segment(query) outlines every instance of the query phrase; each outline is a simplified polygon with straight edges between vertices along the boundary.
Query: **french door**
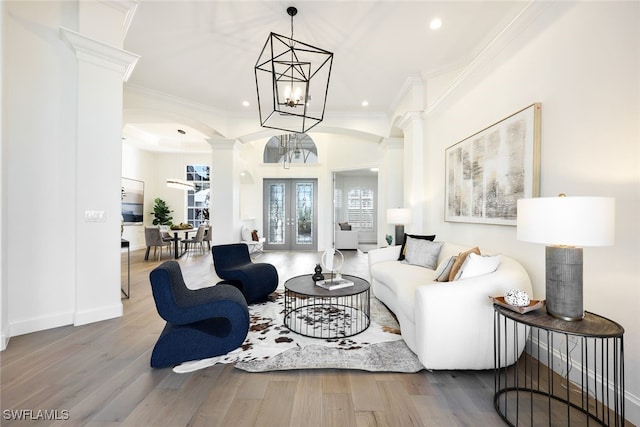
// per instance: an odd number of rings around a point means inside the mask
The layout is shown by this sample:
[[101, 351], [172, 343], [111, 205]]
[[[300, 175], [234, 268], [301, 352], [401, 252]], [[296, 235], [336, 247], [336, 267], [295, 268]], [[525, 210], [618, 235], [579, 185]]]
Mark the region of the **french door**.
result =
[[263, 184], [263, 227], [266, 239], [263, 249], [272, 250], [317, 250], [317, 179], [264, 179]]

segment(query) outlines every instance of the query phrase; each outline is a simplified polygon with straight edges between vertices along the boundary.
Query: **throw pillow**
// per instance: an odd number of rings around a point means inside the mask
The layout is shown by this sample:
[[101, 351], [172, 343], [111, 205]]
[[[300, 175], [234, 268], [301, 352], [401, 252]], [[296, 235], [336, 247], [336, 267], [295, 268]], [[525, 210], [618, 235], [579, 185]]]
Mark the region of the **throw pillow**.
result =
[[259, 242], [259, 238], [257, 230], [253, 230], [251, 234], [252, 240], [257, 242], [258, 240]]
[[443, 245], [443, 242], [433, 242], [429, 240], [407, 237], [406, 247], [405, 262], [414, 265], [425, 267], [431, 269], [435, 269], [437, 265], [437, 260], [441, 249]]
[[443, 282], [447, 282], [449, 279], [449, 275], [454, 263], [458, 256], [452, 256], [447, 259], [441, 262], [437, 269], [435, 274], [434, 281]]
[[242, 241], [251, 241], [252, 239], [251, 235], [251, 231], [246, 227], [242, 227], [241, 232], [241, 237]]
[[500, 263], [500, 255], [487, 256], [483, 256], [472, 253], [470, 253], [457, 275], [456, 280], [469, 278], [495, 272]]
[[405, 233], [404, 236], [403, 241], [398, 260], [402, 261], [403, 260], [405, 259], [406, 247], [407, 237], [410, 237], [416, 239], [421, 239], [425, 240], [434, 241], [436, 236], [434, 235], [417, 235], [409, 234]]
[[346, 222], [342, 223], [339, 223], [340, 229], [343, 231], [350, 231], [352, 230], [352, 226]]
[[480, 251], [478, 247], [473, 248], [468, 250], [464, 252], [459, 253], [457, 258], [452, 267], [449, 277], [449, 281], [455, 280], [455, 277], [460, 269], [465, 260], [470, 253], [476, 253], [477, 255], [481, 255]]

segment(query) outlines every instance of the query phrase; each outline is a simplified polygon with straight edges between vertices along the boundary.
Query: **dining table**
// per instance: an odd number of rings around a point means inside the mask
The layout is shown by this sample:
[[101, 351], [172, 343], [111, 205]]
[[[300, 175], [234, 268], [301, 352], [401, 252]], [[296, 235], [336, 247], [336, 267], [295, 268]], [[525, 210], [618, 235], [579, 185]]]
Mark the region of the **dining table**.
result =
[[181, 252], [179, 249], [179, 244], [183, 239], [179, 238], [179, 233], [182, 232], [184, 233], [184, 240], [189, 240], [189, 232], [197, 232], [198, 228], [192, 228], [178, 229], [171, 229], [168, 231], [173, 232], [174, 252], [174, 259], [178, 259], [182, 256], [187, 252], [186, 247]]

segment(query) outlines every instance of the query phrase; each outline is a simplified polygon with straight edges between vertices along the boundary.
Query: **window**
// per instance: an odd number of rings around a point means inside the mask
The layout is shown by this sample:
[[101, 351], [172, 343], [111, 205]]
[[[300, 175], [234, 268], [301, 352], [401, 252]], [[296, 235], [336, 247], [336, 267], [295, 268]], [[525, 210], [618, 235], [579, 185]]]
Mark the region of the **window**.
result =
[[373, 189], [367, 188], [360, 188], [356, 187], [348, 190], [348, 209], [347, 213], [348, 221], [354, 228], [365, 229], [369, 229], [373, 230], [374, 226], [374, 193]]
[[303, 133], [295, 133], [271, 137], [265, 146], [263, 154], [263, 159], [264, 163], [278, 163], [313, 164], [318, 163], [318, 155], [317, 148], [311, 137]]
[[210, 167], [202, 165], [186, 165], [186, 180], [195, 184], [195, 190], [189, 190], [187, 197], [187, 222], [197, 228], [202, 223], [209, 220], [210, 181]]

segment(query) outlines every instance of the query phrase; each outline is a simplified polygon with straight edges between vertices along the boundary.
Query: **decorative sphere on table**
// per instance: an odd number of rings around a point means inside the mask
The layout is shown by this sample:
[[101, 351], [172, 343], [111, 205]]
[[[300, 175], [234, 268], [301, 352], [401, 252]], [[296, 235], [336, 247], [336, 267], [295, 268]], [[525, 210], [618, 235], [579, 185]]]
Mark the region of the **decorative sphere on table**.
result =
[[524, 291], [517, 289], [510, 289], [506, 294], [504, 298], [507, 303], [513, 306], [523, 307], [530, 305], [530, 298], [528, 294]]

